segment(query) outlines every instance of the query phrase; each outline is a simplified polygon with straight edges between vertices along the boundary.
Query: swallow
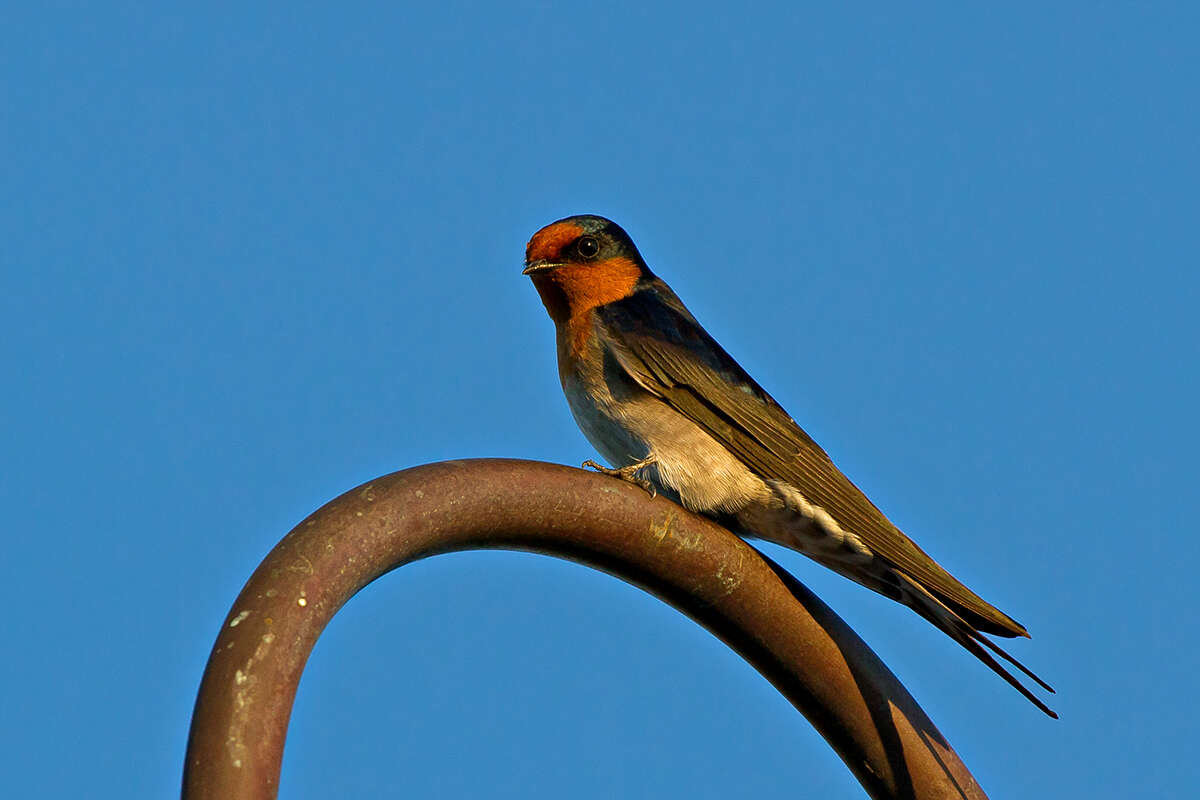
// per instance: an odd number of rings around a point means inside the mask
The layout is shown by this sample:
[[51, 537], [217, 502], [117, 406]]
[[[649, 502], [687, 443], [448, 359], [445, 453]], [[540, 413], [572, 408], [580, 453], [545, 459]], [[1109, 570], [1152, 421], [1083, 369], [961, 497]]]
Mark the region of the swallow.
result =
[[761, 539], [791, 548], [846, 577], [908, 607], [972, 653], [1050, 717], [1058, 716], [994, 657], [999, 656], [1050, 693], [1055, 690], [986, 636], [1029, 637], [1024, 627], [967, 588], [905, 535], [838, 469], [826, 453], [702, 327], [667, 284], [649, 269], [630, 237], [619, 225], [599, 216], [583, 215], [562, 219], [537, 231], [527, 245], [524, 274], [530, 277], [555, 327], [559, 377], [572, 414], [585, 435], [613, 469], [588, 461], [583, 464], [671, 497], [687, 509], [710, 517], [743, 537]]

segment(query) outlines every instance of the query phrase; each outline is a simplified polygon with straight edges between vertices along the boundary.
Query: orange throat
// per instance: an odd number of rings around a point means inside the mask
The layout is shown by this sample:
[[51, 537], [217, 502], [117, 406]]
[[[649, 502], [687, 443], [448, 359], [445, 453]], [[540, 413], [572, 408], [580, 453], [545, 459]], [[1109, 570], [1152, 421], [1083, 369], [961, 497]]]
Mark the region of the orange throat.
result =
[[549, 314], [559, 331], [560, 340], [567, 335], [570, 355], [577, 355], [581, 352], [590, 327], [587, 323], [590, 311], [597, 307], [626, 298], [631, 294], [641, 275], [641, 269], [633, 260], [623, 257], [616, 257], [592, 264], [570, 264], [533, 274], [533, 282]]

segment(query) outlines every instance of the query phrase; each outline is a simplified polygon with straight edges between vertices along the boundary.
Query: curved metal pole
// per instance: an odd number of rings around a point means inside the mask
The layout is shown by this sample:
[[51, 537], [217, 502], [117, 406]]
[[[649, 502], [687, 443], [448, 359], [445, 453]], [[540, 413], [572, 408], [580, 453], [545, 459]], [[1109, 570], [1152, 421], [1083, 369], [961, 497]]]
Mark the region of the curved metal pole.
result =
[[488, 459], [438, 463], [405, 470], [369, 482], [328, 503], [296, 527], [271, 551], [248, 581], [221, 628], [202, 681], [192, 721], [183, 779], [185, 800], [245, 800], [276, 797], [287, 724], [303, 667], [321, 631], [346, 601], [369, 582], [406, 563], [436, 554], [472, 549], [516, 549], [562, 557], [609, 572], [661, 598], [709, 629], [748, 661], [812, 722], [873, 798], [986, 798], [970, 773], [906, 690], [854, 632], [812, 593], [736, 536], [663, 498], [652, 499], [641, 489], [601, 475], [539, 462]]

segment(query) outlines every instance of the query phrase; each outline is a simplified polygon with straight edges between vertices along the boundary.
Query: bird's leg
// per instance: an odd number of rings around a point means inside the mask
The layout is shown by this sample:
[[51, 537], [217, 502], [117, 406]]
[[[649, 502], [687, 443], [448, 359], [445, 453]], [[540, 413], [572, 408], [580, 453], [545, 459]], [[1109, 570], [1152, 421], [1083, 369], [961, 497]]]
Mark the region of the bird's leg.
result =
[[619, 478], [623, 480], [638, 485], [650, 494], [652, 498], [656, 496], [656, 489], [652, 482], [637, 475], [638, 471], [657, 462], [652, 453], [642, 460], [630, 465], [616, 469], [604, 467], [595, 461], [590, 459], [584, 462], [581, 466], [593, 469], [603, 474]]

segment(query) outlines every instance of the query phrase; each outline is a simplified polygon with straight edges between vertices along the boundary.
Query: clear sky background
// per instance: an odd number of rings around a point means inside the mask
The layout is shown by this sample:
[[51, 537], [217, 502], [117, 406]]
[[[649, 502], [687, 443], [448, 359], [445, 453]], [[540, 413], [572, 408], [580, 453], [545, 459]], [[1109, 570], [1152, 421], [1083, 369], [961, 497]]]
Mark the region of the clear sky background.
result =
[[[770, 550], [852, 624], [910, 688], [993, 797], [1185, 797], [1200, 779], [1196, 755], [1198, 351], [1198, 15], [1195, 4], [1026, 4], [1022, 9], [768, 4], [527, 3], [213, 4], [186, 13], [115, 1], [98, 5], [43, 3], [6, 10], [0, 30], [0, 334], [4, 531], [0, 665], [0, 793], [7, 797], [153, 798], [176, 794], [194, 695], [213, 639], [240, 586], [279, 537], [326, 500], [383, 473], [447, 458], [506, 456], [575, 464], [595, 455], [572, 421], [556, 381], [552, 326], [521, 267], [525, 241], [547, 221], [586, 211], [617, 219], [701, 321], [900, 526], [966, 582], [1031, 629], [1013, 651], [1059, 688], [1054, 723], [917, 616], [786, 551]], [[323, 635], [300, 685], [283, 767], [282, 797], [859, 797], [862, 791], [826, 745], [768, 683], [704, 630], [639, 590], [577, 565], [520, 553], [442, 556], [392, 573], [354, 598]]]

